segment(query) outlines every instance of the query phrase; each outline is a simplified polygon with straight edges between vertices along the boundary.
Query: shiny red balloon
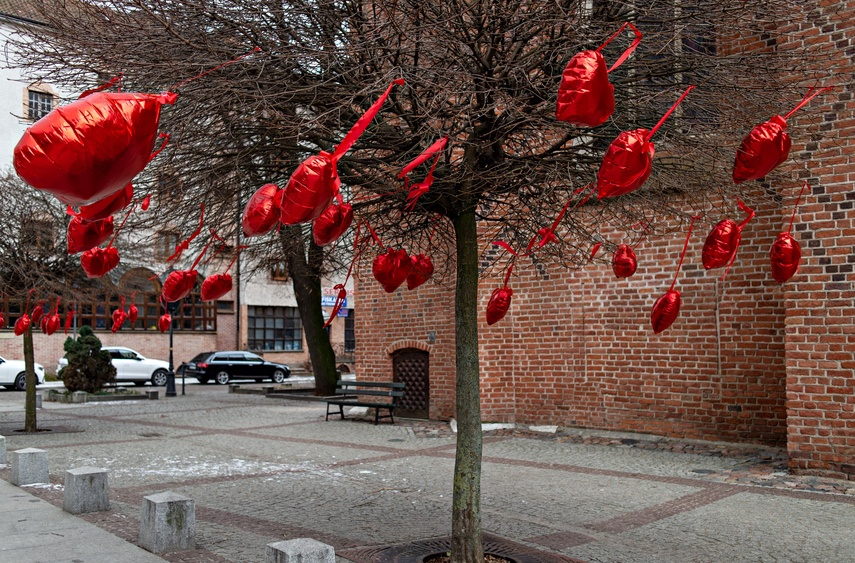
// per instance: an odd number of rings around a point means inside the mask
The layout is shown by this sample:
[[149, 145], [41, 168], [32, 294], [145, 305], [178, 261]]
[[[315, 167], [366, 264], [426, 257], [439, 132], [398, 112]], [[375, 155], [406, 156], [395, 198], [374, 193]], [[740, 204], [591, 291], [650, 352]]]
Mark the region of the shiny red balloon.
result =
[[173, 104], [177, 97], [174, 93], [161, 94], [94, 92], [68, 105], [60, 106], [28, 128], [14, 150], [13, 163], [18, 175], [34, 188], [49, 192], [66, 204], [77, 206], [87, 205], [109, 197], [127, 186], [159, 151], [154, 151], [160, 112], [163, 104]]
[[79, 214], [82, 218], [92, 221], [104, 219], [125, 208], [132, 201], [134, 191], [130, 182], [125, 188], [120, 190], [114, 194], [89, 205], [81, 206]]
[[43, 316], [39, 322], [39, 326], [42, 332], [46, 334], [46, 324], [48, 317], [49, 316]]
[[48, 316], [45, 322], [44, 333], [50, 336], [56, 332], [59, 328], [61, 324], [61, 319], [59, 313], [55, 313]]
[[681, 300], [680, 292], [671, 288], [663, 295], [658, 298], [653, 307], [651, 317], [652, 327], [655, 334], [658, 334], [670, 327], [679, 315]]
[[141, 203], [141, 209], [142, 211], [146, 211], [149, 209], [151, 201], [151, 194], [147, 194], [149, 195], [146, 195]]
[[138, 308], [132, 303], [129, 307], [127, 314], [128, 315], [128, 319], [131, 325], [135, 323], [138, 317]]
[[312, 227], [313, 241], [319, 246], [323, 246], [336, 240], [347, 231], [354, 219], [352, 207], [349, 203], [342, 203], [337, 205], [333, 204], [328, 206], [319, 217], [314, 220]]
[[43, 303], [39, 303], [33, 310], [30, 317], [32, 323], [39, 323], [42, 318], [44, 314], [44, 307]]
[[162, 297], [167, 302], [172, 302], [177, 301], [185, 297], [191, 292], [195, 285], [197, 280], [198, 274], [197, 270], [177, 270], [171, 272], [163, 284], [162, 291]]
[[509, 310], [511, 304], [513, 293], [512, 287], [503, 287], [501, 288], [496, 288], [492, 293], [487, 306], [486, 315], [487, 324], [490, 325], [494, 324], [503, 318]]
[[6, 324], [6, 321], [2, 314], [0, 314], [0, 329], [1, 329], [5, 328]]
[[86, 251], [96, 247], [110, 238], [114, 230], [113, 216], [94, 221], [84, 220], [81, 216], [77, 215], [70, 220], [67, 230], [67, 250], [68, 254], [74, 254]]
[[84, 252], [81, 256], [81, 265], [88, 278], [97, 278], [104, 275], [113, 269], [119, 264], [120, 258], [118, 251], [115, 247], [110, 246], [106, 248], [93, 248]]
[[280, 207], [281, 191], [277, 185], [270, 183], [262, 186], [251, 196], [244, 209], [241, 220], [243, 234], [247, 237], [259, 236], [270, 232], [278, 223], [280, 219]]
[[429, 256], [421, 254], [411, 256], [412, 267], [406, 278], [408, 290], [413, 290], [427, 282], [434, 272], [434, 266]]
[[113, 311], [112, 316], [112, 333], [116, 333], [121, 327], [128, 318], [127, 314], [122, 308], [118, 308]]
[[16, 321], [14, 327], [14, 334], [17, 336], [21, 336], [28, 330], [31, 325], [31, 321], [30, 317], [27, 313], [23, 313]]
[[705, 241], [702, 253], [702, 261], [705, 269], [711, 269], [720, 267], [726, 265], [732, 258], [741, 241], [741, 232], [736, 223], [729, 218], [718, 223], [712, 230]]
[[791, 140], [786, 130], [787, 125], [785, 119], [778, 114], [768, 121], [756, 126], [752, 130], [743, 140], [737, 152], [732, 175], [733, 181], [737, 184], [750, 180], [763, 178], [787, 159], [791, 148]]
[[630, 277], [636, 272], [637, 266], [637, 258], [633, 248], [626, 244], [621, 244], [614, 253], [613, 258], [613, 271], [618, 278], [626, 278]]
[[206, 277], [201, 286], [201, 299], [204, 301], [210, 301], [218, 299], [229, 292], [233, 286], [233, 281], [231, 275], [227, 273], [215, 274]]
[[779, 234], [772, 246], [770, 256], [772, 273], [775, 280], [780, 283], [785, 283], [798, 271], [801, 258], [801, 247], [797, 240], [794, 239], [789, 232], [784, 232]]
[[172, 323], [172, 319], [170, 314], [166, 313], [159, 317], [158, 322], [158, 328], [161, 333], [164, 333], [168, 331]]
[[392, 293], [406, 280], [408, 275], [412, 268], [412, 263], [406, 251], [402, 249], [396, 250], [389, 248], [385, 254], [378, 255], [373, 262], [372, 268], [372, 272], [375, 278], [387, 293]]

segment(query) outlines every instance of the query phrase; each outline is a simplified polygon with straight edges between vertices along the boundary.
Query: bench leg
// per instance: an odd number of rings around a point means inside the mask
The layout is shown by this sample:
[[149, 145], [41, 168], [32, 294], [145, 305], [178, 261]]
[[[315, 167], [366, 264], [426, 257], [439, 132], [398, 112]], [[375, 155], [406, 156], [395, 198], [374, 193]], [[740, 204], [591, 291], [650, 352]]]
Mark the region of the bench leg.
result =
[[328, 421], [329, 415], [330, 414], [329, 411], [330, 404], [328, 403], [327, 402], [326, 411], [325, 421]]
[[391, 419], [391, 423], [394, 424], [394, 419], [393, 414], [394, 408], [390, 408], [389, 411], [389, 418]]
[[340, 414], [341, 418], [341, 420], [344, 420], [345, 418], [343, 411], [343, 405], [339, 405]]

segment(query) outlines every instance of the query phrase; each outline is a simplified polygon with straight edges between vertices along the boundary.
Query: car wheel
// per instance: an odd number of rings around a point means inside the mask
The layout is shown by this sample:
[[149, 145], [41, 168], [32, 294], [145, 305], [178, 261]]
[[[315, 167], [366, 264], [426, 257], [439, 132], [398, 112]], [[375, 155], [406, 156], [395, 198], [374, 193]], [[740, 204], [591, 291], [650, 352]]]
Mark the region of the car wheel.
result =
[[168, 372], [164, 370], [157, 370], [152, 374], [151, 381], [153, 386], [166, 386], [168, 377]]
[[200, 384], [208, 384], [210, 380], [206, 377], [204, 378], [197, 378]]
[[14, 387], [17, 390], [22, 391], [26, 390], [26, 372], [21, 372], [23, 373], [19, 373], [15, 380]]
[[224, 371], [221, 371], [216, 374], [215, 379], [218, 384], [223, 385], [228, 384], [230, 380], [230, 376], [228, 372]]
[[271, 379], [275, 383], [282, 383], [287, 377], [286, 373], [282, 369], [278, 369], [273, 372]]

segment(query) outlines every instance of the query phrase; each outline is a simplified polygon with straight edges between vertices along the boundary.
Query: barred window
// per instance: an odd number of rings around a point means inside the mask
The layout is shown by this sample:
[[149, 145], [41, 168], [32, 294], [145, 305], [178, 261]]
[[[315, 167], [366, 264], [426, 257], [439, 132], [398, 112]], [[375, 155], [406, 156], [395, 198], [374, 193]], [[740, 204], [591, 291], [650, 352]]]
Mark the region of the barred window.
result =
[[247, 318], [248, 346], [249, 350], [268, 351], [302, 351], [302, 324], [297, 307], [248, 306]]
[[53, 108], [54, 102], [54, 96], [50, 93], [34, 90], [28, 90], [27, 118], [31, 120], [35, 121], [40, 119], [49, 113]]
[[355, 309], [348, 309], [348, 314], [344, 321], [344, 352], [351, 352], [355, 351], [356, 344], [355, 331]]

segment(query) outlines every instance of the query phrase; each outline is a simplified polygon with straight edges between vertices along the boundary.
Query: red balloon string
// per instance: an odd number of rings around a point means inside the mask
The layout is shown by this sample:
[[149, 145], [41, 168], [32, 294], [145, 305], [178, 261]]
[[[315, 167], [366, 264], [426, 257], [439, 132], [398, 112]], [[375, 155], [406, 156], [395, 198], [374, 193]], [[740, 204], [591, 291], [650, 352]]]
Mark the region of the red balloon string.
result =
[[435, 155], [445, 148], [448, 138], [447, 136], [440, 139], [434, 143], [401, 170], [398, 175], [398, 178], [405, 178], [409, 172], [410, 172], [418, 166], [426, 161], [431, 157]]
[[252, 50], [229, 61], [223, 63], [185, 80], [169, 88], [168, 91], [172, 92], [191, 82], [230, 65], [240, 61], [241, 60], [256, 53], [261, 51], [260, 47], [255, 46]]
[[35, 289], [36, 288], [33, 288], [28, 291], [27, 296], [26, 302], [24, 310], [24, 314], [27, 314], [29, 311], [30, 296], [34, 293]]
[[499, 246], [503, 248], [513, 255], [515, 257], [517, 256], [517, 252], [513, 250], [513, 249], [507, 242], [503, 241], [492, 241], [491, 245]]
[[198, 227], [193, 232], [189, 238], [176, 245], [175, 251], [171, 256], [167, 258], [167, 263], [179, 259], [184, 250], [188, 249], [190, 244], [201, 232], [204, 219], [204, 204], [202, 202]]
[[808, 103], [815, 97], [821, 93], [825, 91], [833, 89], [833, 86], [818, 88], [814, 87], [810, 87], [807, 93], [799, 103], [789, 112], [782, 117], [786, 120], [791, 116], [797, 111], [803, 107]]
[[632, 247], [634, 249], [648, 236], [649, 232], [649, 228], [646, 221], [640, 221], [630, 228], [633, 229], [640, 226], [644, 229], [644, 233], [642, 235], [639, 239]]
[[55, 303], [54, 309], [53, 310], [53, 314], [58, 314], [58, 311], [61, 299], [61, 296], [57, 296]]
[[249, 248], [248, 246], [242, 245], [237, 247], [235, 254], [233, 258], [230, 262], [224, 273], [227, 273], [234, 264], [236, 261], [239, 255], [240, 251]]
[[203, 248], [192, 264], [190, 268], [191, 271], [195, 269], [209, 248], [212, 243], [216, 240], [223, 242], [223, 239], [216, 234], [212, 229], [210, 232], [211, 237], [209, 241]]
[[635, 32], [635, 38], [631, 44], [607, 71], [609, 73], [616, 69], [624, 62], [625, 62], [638, 46], [642, 38], [641, 32], [630, 22], [625, 22], [620, 28], [599, 47], [595, 50], [599, 52], [604, 48], [614, 39], [626, 29], [626, 27], [630, 27]]
[[99, 86], [92, 89], [85, 90], [77, 99], [81, 99], [95, 93], [102, 91], [111, 87], [118, 84], [117, 91], [121, 92], [121, 87], [124, 74], [123, 73], [119, 73], [107, 82]]
[[508, 283], [515, 266], [515, 257], [509, 266], [506, 274], [503, 281], [503, 285], [506, 289], [508, 287]]
[[597, 242], [592, 248], [589, 259], [589, 261], [592, 261], [596, 255], [599, 249], [601, 248], [602, 244], [601, 242]]
[[676, 109], [679, 105], [692, 89], [693, 89], [697, 86], [690, 85], [679, 98], [663, 116], [655, 126], [649, 132], [646, 137], [646, 140], [649, 140], [653, 135]]
[[369, 231], [371, 236], [377, 245], [381, 247], [383, 249], [384, 245], [374, 230], [366, 220], [365, 224]]
[[677, 280], [688, 246], [694, 223], [701, 217], [699, 216], [692, 216], [690, 224], [686, 237], [676, 273], [671, 285], [669, 291], [673, 290]]
[[745, 204], [737, 197], [737, 203], [740, 209], [749, 215], [738, 225], [738, 229], [741, 231], [748, 222], [755, 217], [756, 214], [754, 210], [750, 208]]
[[121, 224], [115, 230], [106, 248], [110, 248], [121, 230], [124, 226], [128, 219], [135, 209], [137, 205], [133, 205], [126, 214]]
[[787, 233], [791, 231], [795, 216], [797, 212], [800, 201], [804, 191], [809, 185], [807, 181], [804, 182], [797, 198], [793, 212], [788, 226]]
[[539, 230], [532, 238], [529, 242], [522, 256], [527, 256], [531, 254], [534, 248], [536, 241], [540, 238], [537, 248], [541, 248], [554, 239], [555, 232], [566, 213], [570, 204], [575, 196], [586, 190], [591, 190], [588, 194], [574, 205], [571, 211], [576, 209], [588, 201], [595, 191], [591, 189], [597, 186], [594, 184], [589, 184], [575, 190], [573, 195], [565, 204], [549, 228], [544, 231], [544, 229]]
[[396, 85], [401, 85], [405, 83], [404, 78], [394, 80], [380, 97], [357, 121], [352, 127], [345, 137], [335, 150], [332, 157], [333, 162], [337, 162], [351, 147], [361, 135], [379, 111], [383, 104], [390, 94], [392, 89]]

